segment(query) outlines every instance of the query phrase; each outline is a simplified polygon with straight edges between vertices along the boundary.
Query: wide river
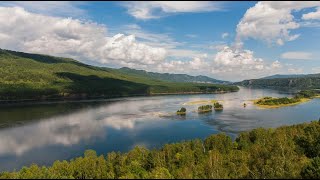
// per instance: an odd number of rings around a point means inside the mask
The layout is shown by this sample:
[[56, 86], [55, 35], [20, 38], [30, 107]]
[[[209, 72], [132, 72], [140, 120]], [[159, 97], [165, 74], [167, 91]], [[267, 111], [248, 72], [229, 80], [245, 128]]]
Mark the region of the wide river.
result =
[[[253, 89], [241, 87], [239, 92], [220, 94], [186, 95], [175, 95], [144, 97], [121, 98], [109, 100], [50, 103], [4, 107], [0, 107], [0, 171], [18, 169], [25, 165], [33, 163], [41, 165], [50, 165], [56, 160], [67, 160], [82, 155], [86, 149], [94, 149], [99, 154], [115, 151], [126, 152], [136, 146], [143, 146], [149, 148], [160, 148], [163, 144], [198, 138], [203, 139], [209, 135], [223, 132], [229, 135], [234, 139], [240, 132], [259, 127], [268, 128], [301, 123], [319, 119], [320, 113], [320, 99], [315, 99], [302, 104], [274, 109], [261, 109], [253, 105], [250, 100], [260, 97], [267, 96], [279, 97], [292, 95], [288, 92], [266, 89]], [[199, 105], [184, 105], [188, 102], [213, 99], [220, 100], [224, 106], [224, 110], [220, 112], [214, 112], [203, 114], [199, 114], [195, 111]], [[183, 117], [172, 115], [182, 106], [187, 108], [187, 115]], [[243, 102], [247, 102], [247, 107], [243, 107]]]

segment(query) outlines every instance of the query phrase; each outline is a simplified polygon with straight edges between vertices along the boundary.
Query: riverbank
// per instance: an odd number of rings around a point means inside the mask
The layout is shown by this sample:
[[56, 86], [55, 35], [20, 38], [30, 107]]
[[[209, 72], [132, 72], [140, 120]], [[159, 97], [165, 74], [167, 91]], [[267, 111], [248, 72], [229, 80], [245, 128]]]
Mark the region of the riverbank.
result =
[[[0, 101], [0, 106], [7, 105], [28, 104], [36, 104], [49, 103], [62, 102], [79, 101], [79, 102], [83, 101], [104, 100], [115, 99], [119, 98], [134, 97], [148, 97], [152, 96], [173, 95], [182, 95], [203, 94], [219, 94], [235, 92], [236, 91], [217, 91], [215, 92], [188, 92], [168, 93], [157, 93], [141, 94], [121, 95], [117, 95], [107, 96], [103, 95], [97, 96], [89, 96], [86, 94], [70, 94], [67, 96], [61, 96], [49, 97], [43, 96], [40, 98], [19, 99], [1, 100]], [[212, 103], [214, 103], [213, 100]]]

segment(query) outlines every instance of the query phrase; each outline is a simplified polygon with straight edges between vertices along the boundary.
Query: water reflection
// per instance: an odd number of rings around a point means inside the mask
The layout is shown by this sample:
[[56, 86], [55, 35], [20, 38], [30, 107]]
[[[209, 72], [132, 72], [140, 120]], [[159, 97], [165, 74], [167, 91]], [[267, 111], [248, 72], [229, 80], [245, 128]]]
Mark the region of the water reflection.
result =
[[[99, 154], [111, 151], [126, 151], [137, 145], [145, 146], [149, 148], [158, 147], [166, 143], [197, 138], [204, 138], [213, 133], [224, 132], [235, 138], [237, 133], [258, 127], [276, 127], [281, 125], [298, 123], [318, 119], [319, 113], [320, 99], [315, 99], [309, 102], [295, 106], [276, 109], [259, 109], [249, 100], [265, 96], [288, 96], [288, 92], [281, 92], [274, 90], [266, 90], [241, 88], [240, 92], [212, 95], [179, 95], [148, 97], [125, 98], [114, 101], [86, 102], [40, 105], [18, 107], [0, 108], [0, 114], [2, 127], [0, 131], [0, 170], [10, 170], [14, 168], [19, 168], [23, 165], [28, 165], [33, 162], [47, 165], [58, 159], [69, 159], [82, 154], [83, 150], [91, 148], [97, 150]], [[185, 102], [206, 100], [215, 99], [221, 101], [224, 106], [224, 111], [201, 114], [194, 112], [199, 105], [187, 105], [187, 116], [176, 116], [174, 112], [182, 107]], [[244, 102], [248, 105], [243, 107]]]

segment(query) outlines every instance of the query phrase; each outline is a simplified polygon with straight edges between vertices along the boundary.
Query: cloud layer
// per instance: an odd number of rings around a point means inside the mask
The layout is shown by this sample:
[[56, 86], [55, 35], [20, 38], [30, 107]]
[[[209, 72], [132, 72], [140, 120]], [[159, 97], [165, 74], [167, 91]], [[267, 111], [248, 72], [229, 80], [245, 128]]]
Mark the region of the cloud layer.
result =
[[296, 51], [292, 51], [294, 52], [286, 52], [282, 54], [281, 53], [281, 58], [286, 59], [293, 59], [304, 60], [308, 60], [312, 59], [312, 53], [304, 52]]
[[220, 3], [207, 1], [155, 1], [143, 2], [135, 1], [136, 2], [132, 1], [133, 2], [128, 2], [123, 5], [124, 6], [128, 9], [129, 14], [137, 19], [141, 19], [143, 20], [160, 18], [169, 14], [177, 13], [198, 12], [203, 12], [220, 10], [222, 8], [221, 7]]
[[[308, 8], [320, 6], [320, 2], [287, 2], [259, 2], [253, 7], [247, 10], [244, 16], [239, 23], [236, 30], [237, 34], [237, 43], [241, 45], [243, 39], [251, 38], [259, 40], [265, 41], [270, 44], [274, 44], [283, 45], [287, 41], [292, 41], [298, 38], [301, 34], [294, 34], [290, 31], [300, 27], [300, 25], [292, 14], [293, 11], [299, 11], [305, 8]], [[303, 15], [303, 19], [307, 19], [316, 18], [317, 14], [310, 13]]]
[[100, 63], [111, 64], [124, 64], [137, 63], [143, 65], [148, 65], [158, 63], [166, 58], [166, 50], [162, 48], [153, 47], [136, 41], [135, 36], [132, 35], [126, 36], [122, 34], [118, 34], [112, 37], [107, 37], [107, 28], [103, 25], [91, 22], [81, 21], [77, 19], [53, 17], [31, 13], [26, 11], [22, 8], [18, 7], [0, 7], [0, 46], [4, 48], [39, 53], [44, 53], [54, 55], [74, 57], [79, 59], [93, 61]]

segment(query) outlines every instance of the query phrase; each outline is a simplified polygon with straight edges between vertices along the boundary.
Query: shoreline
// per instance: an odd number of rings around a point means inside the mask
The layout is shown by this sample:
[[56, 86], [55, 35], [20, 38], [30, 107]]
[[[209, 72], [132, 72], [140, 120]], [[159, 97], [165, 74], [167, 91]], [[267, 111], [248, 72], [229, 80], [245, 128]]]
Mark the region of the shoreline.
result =
[[261, 98], [259, 99], [251, 100], [255, 106], [256, 105], [258, 107], [259, 107], [263, 109], [282, 108], [280, 107], [292, 106], [307, 102], [313, 99], [306, 98], [302, 98], [299, 102], [288, 104], [272, 105], [265, 105], [257, 104], [256, 102], [260, 100]]
[[24, 105], [37, 104], [49, 104], [54, 103], [75, 102], [88, 102], [95, 101], [112, 100], [116, 100], [120, 98], [141, 97], [163, 96], [166, 95], [182, 95], [203, 94], [220, 94], [236, 92], [238, 91], [221, 91], [219, 92], [190, 92], [170, 93], [160, 93], [140, 94], [124, 95], [104, 96], [88, 96], [86, 95], [84, 96], [80, 94], [74, 94], [71, 96], [66, 96], [47, 98], [37, 98], [9, 100], [0, 100], [0, 106]]

